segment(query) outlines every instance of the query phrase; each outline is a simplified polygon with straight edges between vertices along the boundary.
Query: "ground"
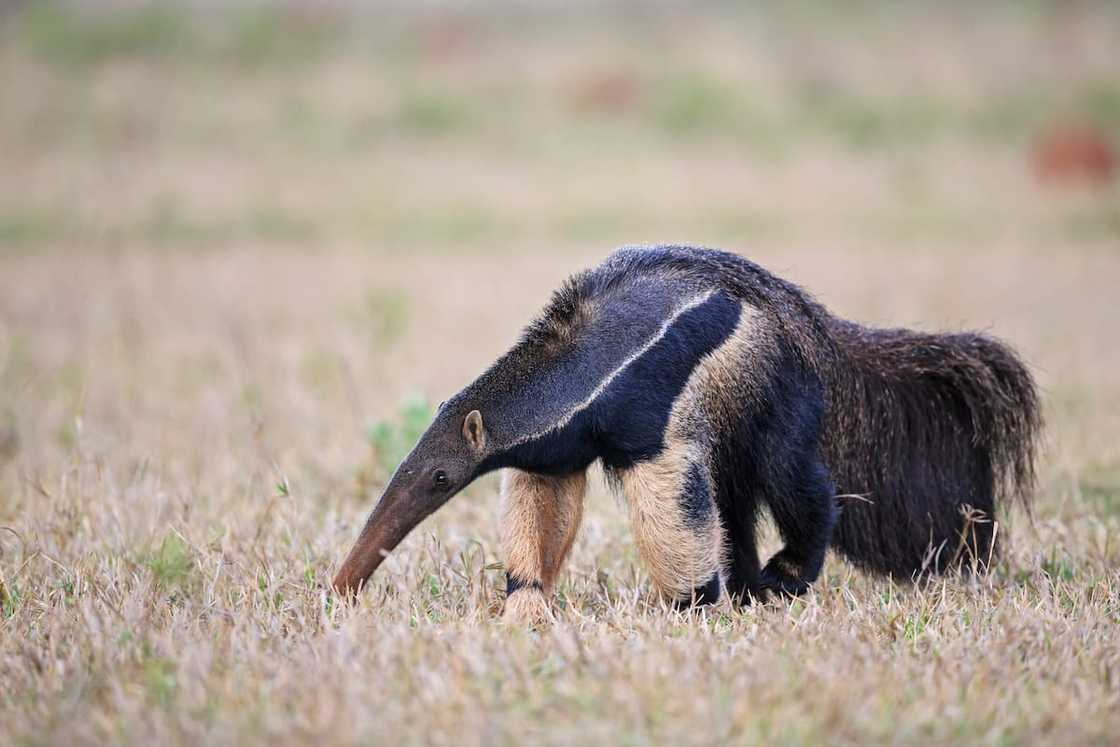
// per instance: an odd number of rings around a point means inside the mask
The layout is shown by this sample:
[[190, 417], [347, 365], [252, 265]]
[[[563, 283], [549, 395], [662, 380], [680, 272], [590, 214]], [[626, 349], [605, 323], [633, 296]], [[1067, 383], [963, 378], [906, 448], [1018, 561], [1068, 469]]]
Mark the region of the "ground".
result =
[[[448, 18], [402, 12], [379, 19], [294, 10], [246, 10], [196, 18], [167, 6], [93, 16], [37, 4], [0, 19], [0, 744], [197, 742], [624, 743], [1112, 743], [1120, 732], [1120, 326], [1120, 195], [1115, 184], [1040, 184], [1031, 151], [1048, 128], [1086, 121], [1114, 143], [1120, 140], [1120, 15], [1106, 5], [961, 6], [953, 13], [858, 4], [843, 16], [818, 2], [782, 11], [625, 12], [469, 10]], [[596, 479], [583, 528], [557, 596], [557, 623], [537, 631], [502, 626], [504, 576], [496, 550], [496, 479], [482, 479], [422, 526], [388, 560], [355, 606], [339, 604], [326, 587], [392, 468], [438, 404], [499, 355], [567, 273], [597, 261], [618, 244], [679, 240], [734, 249], [808, 288], [837, 313], [866, 323], [990, 331], [1019, 348], [1040, 381], [1048, 421], [1033, 516], [1018, 507], [1000, 518], [1007, 549], [992, 575], [920, 583], [869, 577], [832, 556], [811, 594], [797, 601], [679, 615], [653, 598], [616, 499]]]

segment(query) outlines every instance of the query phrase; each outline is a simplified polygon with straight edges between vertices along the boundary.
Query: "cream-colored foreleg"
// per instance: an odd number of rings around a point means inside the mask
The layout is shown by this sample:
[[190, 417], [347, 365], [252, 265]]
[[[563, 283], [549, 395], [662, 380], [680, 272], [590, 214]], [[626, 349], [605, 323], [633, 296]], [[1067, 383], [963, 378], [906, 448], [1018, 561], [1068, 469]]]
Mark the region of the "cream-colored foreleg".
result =
[[647, 565], [654, 585], [663, 597], [678, 604], [688, 604], [694, 595], [708, 597], [700, 601], [713, 601], [712, 589], [718, 599], [719, 575], [722, 564], [722, 531], [714, 501], [709, 473], [701, 458], [683, 444], [672, 444], [653, 460], [641, 462], [616, 474], [629, 509], [635, 541], [639, 554]]
[[503, 474], [502, 485], [501, 545], [506, 567], [508, 595], [503, 619], [530, 624], [549, 618], [548, 600], [563, 562], [574, 540], [581, 520], [586, 484], [585, 471], [558, 477], [541, 475], [508, 468]]

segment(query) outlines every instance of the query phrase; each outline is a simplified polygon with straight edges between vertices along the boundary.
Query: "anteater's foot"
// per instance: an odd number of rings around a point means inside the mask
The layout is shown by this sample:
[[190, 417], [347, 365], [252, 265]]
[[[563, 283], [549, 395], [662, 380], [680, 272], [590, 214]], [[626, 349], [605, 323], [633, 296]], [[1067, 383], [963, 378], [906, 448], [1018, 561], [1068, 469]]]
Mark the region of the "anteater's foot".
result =
[[720, 583], [719, 576], [717, 573], [709, 582], [702, 586], [695, 588], [691, 596], [687, 598], [673, 600], [673, 604], [676, 609], [682, 611], [689, 610], [694, 604], [696, 607], [715, 604], [720, 599]]
[[808, 591], [810, 584], [784, 570], [781, 566], [781, 561], [776, 558], [770, 561], [761, 572], [760, 581], [763, 588], [781, 595], [800, 596]]
[[551, 622], [554, 618], [547, 598], [542, 590], [534, 587], [525, 587], [508, 596], [502, 618], [502, 623], [525, 627], [534, 627], [544, 625]]

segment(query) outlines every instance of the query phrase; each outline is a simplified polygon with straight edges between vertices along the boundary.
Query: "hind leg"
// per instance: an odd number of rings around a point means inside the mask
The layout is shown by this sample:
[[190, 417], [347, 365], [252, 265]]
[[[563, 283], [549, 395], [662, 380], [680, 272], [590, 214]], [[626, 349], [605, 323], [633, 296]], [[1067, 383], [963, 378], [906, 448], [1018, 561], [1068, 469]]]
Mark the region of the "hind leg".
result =
[[721, 517], [726, 530], [728, 549], [728, 565], [726, 581], [727, 591], [733, 602], [740, 604], [749, 604], [753, 600], [763, 600], [766, 594], [761, 581], [761, 571], [756, 542], [757, 506], [753, 500], [735, 500], [736, 496], [728, 496], [720, 500]]
[[637, 548], [648, 568], [653, 582], [659, 593], [680, 608], [686, 608], [693, 604], [712, 604], [719, 599], [722, 534], [708, 469], [704, 461], [683, 446], [669, 446], [655, 459], [639, 463], [617, 473], [629, 511]]
[[501, 543], [507, 574], [507, 598], [503, 619], [524, 623], [536, 623], [548, 617], [548, 599], [562, 564], [574, 540], [580, 523], [587, 477], [584, 471], [560, 477], [540, 475], [509, 468], [503, 475], [501, 493], [502, 498]]
[[820, 573], [838, 515], [832, 483], [827, 469], [819, 459], [814, 457], [803, 461], [802, 467], [786, 482], [769, 487], [767, 499], [785, 546], [768, 561], [761, 574], [763, 587], [786, 594], [797, 595], [803, 594]]

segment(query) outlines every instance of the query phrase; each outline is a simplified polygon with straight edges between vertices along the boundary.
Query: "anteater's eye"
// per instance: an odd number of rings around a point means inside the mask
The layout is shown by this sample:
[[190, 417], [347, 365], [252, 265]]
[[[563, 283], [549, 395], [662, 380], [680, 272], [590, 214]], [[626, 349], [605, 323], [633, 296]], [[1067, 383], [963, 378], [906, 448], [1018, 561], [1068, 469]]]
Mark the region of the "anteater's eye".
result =
[[433, 482], [437, 488], [446, 488], [450, 482], [447, 473], [442, 470], [436, 470], [433, 475]]

